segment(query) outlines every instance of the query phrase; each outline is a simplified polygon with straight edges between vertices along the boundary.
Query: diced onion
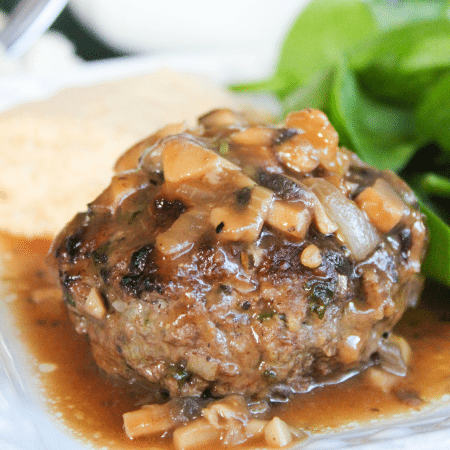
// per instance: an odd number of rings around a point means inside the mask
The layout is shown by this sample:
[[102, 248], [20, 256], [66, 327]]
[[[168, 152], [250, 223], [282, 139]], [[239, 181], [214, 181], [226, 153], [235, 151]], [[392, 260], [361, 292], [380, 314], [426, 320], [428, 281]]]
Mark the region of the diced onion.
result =
[[200, 204], [212, 203], [217, 198], [217, 192], [210, 188], [212, 187], [205, 183], [188, 183], [174, 184], [166, 182], [166, 188], [173, 196], [181, 201], [186, 205], [190, 207], [198, 206]]
[[84, 307], [86, 312], [93, 317], [100, 320], [104, 318], [106, 314], [106, 309], [102, 298], [100, 294], [96, 288], [92, 288], [86, 299], [85, 305]]
[[327, 214], [337, 224], [340, 237], [357, 262], [366, 258], [369, 254], [373, 252], [380, 242], [380, 237], [373, 225], [369, 223], [364, 214], [357, 206], [354, 202], [348, 199], [333, 185], [325, 180], [316, 178], [305, 180], [323, 205]]
[[207, 214], [203, 211], [196, 208], [191, 210], [180, 215], [180, 216], [167, 231], [161, 233], [156, 236], [156, 248], [166, 255], [179, 256], [187, 252], [193, 247], [195, 243], [205, 231], [207, 224]]
[[137, 410], [128, 412], [123, 414], [124, 428], [126, 433], [129, 438], [133, 438], [150, 435], [167, 431], [175, 427], [177, 423], [172, 414], [172, 406], [171, 402], [163, 404], [154, 404], [146, 405]]
[[246, 401], [244, 397], [240, 395], [231, 395], [211, 404], [202, 410], [202, 416], [215, 428], [221, 431], [222, 440], [225, 445], [235, 445], [244, 442], [247, 438], [246, 427], [250, 418], [250, 412]]
[[140, 190], [149, 186], [149, 182], [147, 174], [144, 172], [136, 170], [132, 170], [125, 172], [121, 172], [113, 177], [109, 186], [93, 202], [89, 205], [92, 210], [108, 210], [113, 214], [126, 198]]
[[277, 417], [275, 417], [265, 426], [264, 431], [265, 439], [267, 444], [273, 447], [278, 447], [278, 448], [286, 446], [292, 442], [292, 435], [288, 426], [284, 421]]
[[210, 445], [213, 449], [213, 445], [218, 445], [220, 438], [220, 431], [214, 427], [206, 420], [202, 418], [200, 418], [190, 422], [187, 424], [176, 429], [173, 433], [173, 442], [176, 450], [188, 450], [202, 448], [207, 448], [206, 446]]
[[248, 434], [252, 437], [255, 437], [263, 435], [265, 427], [269, 423], [267, 420], [255, 419], [250, 419], [247, 425], [246, 430]]
[[378, 348], [378, 352], [380, 359], [380, 366], [385, 370], [399, 376], [405, 376], [407, 372], [409, 362], [410, 362], [412, 354], [411, 348], [405, 339], [399, 336], [392, 335], [386, 340], [381, 340]]

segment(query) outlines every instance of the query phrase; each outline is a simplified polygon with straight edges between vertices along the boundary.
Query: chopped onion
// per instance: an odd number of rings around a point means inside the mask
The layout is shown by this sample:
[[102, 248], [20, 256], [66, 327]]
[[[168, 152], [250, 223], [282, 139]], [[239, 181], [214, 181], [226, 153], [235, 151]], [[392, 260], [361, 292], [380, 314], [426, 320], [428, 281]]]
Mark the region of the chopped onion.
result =
[[110, 184], [89, 206], [92, 210], [107, 210], [114, 213], [126, 198], [140, 190], [149, 186], [149, 181], [146, 173], [138, 170], [131, 170], [126, 172], [122, 172], [114, 176], [113, 177]]
[[195, 208], [181, 215], [168, 230], [156, 236], [156, 246], [164, 255], [172, 255], [172, 257], [177, 257], [192, 249], [195, 243], [206, 230], [207, 223], [206, 219], [208, 215], [203, 211], [197, 208]]
[[338, 228], [339, 236], [357, 262], [366, 258], [377, 246], [380, 242], [380, 238], [374, 226], [369, 223], [364, 214], [357, 206], [354, 202], [348, 199], [333, 185], [325, 180], [316, 178], [305, 180], [317, 196], [319, 200], [323, 205], [328, 216], [337, 224]]
[[219, 430], [213, 427], [206, 419], [198, 418], [174, 430], [173, 435], [173, 442], [176, 450], [197, 450], [200, 448], [216, 448], [219, 444], [221, 435]]
[[211, 189], [211, 186], [205, 183], [191, 183], [171, 184], [166, 182], [167, 192], [170, 192], [174, 198], [178, 199], [188, 206], [193, 207], [202, 204], [211, 203], [216, 199], [218, 195], [217, 191]]
[[173, 406], [172, 401], [164, 404], [151, 404], [142, 406], [140, 409], [133, 411], [127, 412], [123, 414], [124, 428], [125, 432], [129, 438], [133, 439], [139, 437], [165, 432], [174, 428], [177, 424], [176, 420], [173, 417], [172, 410]]
[[100, 320], [104, 318], [106, 314], [106, 310], [103, 299], [102, 299], [101, 295], [96, 288], [91, 288], [90, 292], [86, 299], [85, 306], [85, 311], [91, 316], [95, 318]]
[[202, 416], [215, 428], [222, 432], [223, 442], [226, 445], [236, 445], [243, 442], [247, 439], [246, 427], [250, 419], [250, 412], [246, 401], [244, 397], [240, 395], [231, 395], [220, 400], [214, 402], [202, 410]]
[[380, 359], [380, 364], [381, 368], [393, 374], [400, 376], [405, 376], [407, 372], [409, 362], [410, 362], [412, 354], [411, 348], [405, 339], [399, 336], [392, 335], [387, 339], [382, 339], [379, 344], [378, 351]]
[[269, 446], [276, 447], [280, 448], [285, 446], [292, 442], [292, 435], [288, 426], [285, 422], [278, 417], [274, 417], [266, 426], [264, 429], [264, 433], [266, 442]]

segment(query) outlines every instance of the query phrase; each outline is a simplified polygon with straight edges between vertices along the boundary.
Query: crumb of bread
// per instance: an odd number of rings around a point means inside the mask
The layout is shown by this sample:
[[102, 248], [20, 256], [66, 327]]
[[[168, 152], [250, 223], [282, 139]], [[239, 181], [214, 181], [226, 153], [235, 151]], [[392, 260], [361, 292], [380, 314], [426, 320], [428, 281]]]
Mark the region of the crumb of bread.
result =
[[193, 126], [196, 118], [204, 112], [217, 107], [236, 107], [238, 101], [208, 79], [199, 76], [178, 74], [166, 69], [154, 73], [88, 87], [67, 88], [47, 100], [21, 105], [0, 114], [0, 229], [27, 236], [46, 235], [52, 236], [79, 211], [85, 210], [87, 203], [98, 195], [109, 182], [115, 159], [129, 147], [166, 124], [185, 120]]

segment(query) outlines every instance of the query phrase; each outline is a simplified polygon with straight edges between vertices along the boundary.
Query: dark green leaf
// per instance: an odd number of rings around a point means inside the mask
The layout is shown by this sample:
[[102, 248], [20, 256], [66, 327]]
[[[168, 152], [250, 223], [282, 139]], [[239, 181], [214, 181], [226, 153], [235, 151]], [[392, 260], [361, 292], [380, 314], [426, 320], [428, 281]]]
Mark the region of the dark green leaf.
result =
[[440, 76], [450, 69], [450, 21], [440, 19], [414, 22], [381, 34], [376, 38], [350, 55], [350, 65], [356, 73], [363, 88], [379, 99], [401, 105], [415, 105], [425, 90]]
[[438, 144], [442, 150], [446, 151], [450, 156], [450, 72], [430, 87], [417, 107], [416, 121], [417, 121], [418, 132], [423, 142], [434, 142]]
[[365, 96], [361, 91], [354, 76], [345, 63], [341, 62], [337, 68], [331, 93], [328, 113], [331, 120], [341, 137], [341, 141], [360, 156], [366, 162], [380, 169], [401, 170], [417, 150], [417, 146], [414, 139], [414, 132], [413, 113], [405, 109], [390, 107], [374, 102]]
[[430, 195], [442, 197], [450, 197], [450, 178], [445, 177], [434, 173], [428, 173], [421, 177], [420, 183], [423, 191]]
[[421, 201], [421, 207], [426, 216], [430, 239], [428, 252], [423, 266], [423, 270], [425, 274], [450, 287], [450, 227], [445, 223], [427, 206]]

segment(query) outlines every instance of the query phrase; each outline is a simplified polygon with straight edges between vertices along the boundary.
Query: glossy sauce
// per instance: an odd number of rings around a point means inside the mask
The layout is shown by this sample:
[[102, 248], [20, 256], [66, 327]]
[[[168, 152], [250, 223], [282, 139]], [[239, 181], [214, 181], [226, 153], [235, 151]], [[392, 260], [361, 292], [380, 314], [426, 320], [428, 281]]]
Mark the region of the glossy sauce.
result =
[[[56, 370], [40, 374], [50, 414], [67, 427], [75, 438], [92, 444], [96, 447], [113, 446], [120, 449], [157, 447], [167, 449], [172, 449], [170, 437], [129, 440], [123, 431], [122, 413], [136, 409], [146, 395], [145, 391], [112, 381], [103, 375], [96, 366], [90, 353], [88, 342], [84, 335], [78, 335], [73, 328], [62, 301], [49, 301], [37, 304], [30, 300], [31, 293], [35, 290], [53, 286], [53, 277], [45, 267], [44, 260], [51, 241], [45, 238], [29, 240], [0, 233], [0, 250], [11, 254], [6, 270], [17, 298], [11, 305], [17, 326], [32, 355], [38, 364], [55, 364]], [[276, 407], [274, 412], [288, 423], [309, 432], [319, 432], [329, 428], [387, 418], [393, 415], [419, 409], [434, 399], [450, 393], [450, 320], [449, 291], [429, 283], [426, 288], [420, 307], [408, 312], [397, 327], [397, 333], [406, 337], [413, 350], [413, 360], [408, 376], [402, 379], [395, 393], [384, 393], [379, 389], [372, 387], [361, 374], [341, 384], [318, 388], [309, 393], [296, 396], [288, 403]], [[250, 447], [256, 442], [249, 442], [245, 447]]]

